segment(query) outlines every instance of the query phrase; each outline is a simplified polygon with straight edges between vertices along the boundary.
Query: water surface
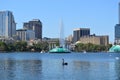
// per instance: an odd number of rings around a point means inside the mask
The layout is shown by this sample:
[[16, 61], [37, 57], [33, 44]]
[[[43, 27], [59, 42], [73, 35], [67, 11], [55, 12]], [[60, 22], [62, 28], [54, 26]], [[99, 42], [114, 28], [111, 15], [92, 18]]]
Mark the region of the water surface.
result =
[[[87, 54], [81, 53], [77, 53], [59, 54], [42, 53], [24, 52], [17, 52], [13, 53], [0, 53], [0, 79], [5, 80], [120, 80], [120, 54], [118, 53], [85, 53]], [[68, 64], [67, 66], [63, 66], [62, 63], [62, 58], [64, 58], [65, 62], [69, 63]]]

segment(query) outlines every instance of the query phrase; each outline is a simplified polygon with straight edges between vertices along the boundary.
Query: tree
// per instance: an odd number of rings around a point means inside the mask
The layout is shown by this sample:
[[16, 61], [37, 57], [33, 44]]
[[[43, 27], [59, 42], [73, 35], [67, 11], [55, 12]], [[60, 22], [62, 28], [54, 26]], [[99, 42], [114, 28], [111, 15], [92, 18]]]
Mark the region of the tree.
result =
[[15, 51], [16, 50], [15, 46], [11, 43], [9, 43], [8, 45], [7, 43], [8, 50], [11, 51]]
[[8, 47], [7, 47], [6, 43], [0, 41], [0, 51], [8, 51]]
[[16, 51], [27, 51], [27, 42], [23, 41], [18, 41], [20, 42], [15, 42], [14, 46], [16, 49]]
[[106, 46], [102, 45], [98, 45], [90, 43], [85, 44], [81, 43], [79, 43], [75, 45], [75, 51], [80, 52], [86, 50], [84, 51], [91, 52], [97, 52], [104, 51], [108, 51], [108, 49], [112, 46], [110, 44]]
[[79, 43], [75, 45], [75, 51], [80, 52], [84, 50], [85, 50], [86, 47], [85, 46], [83, 43]]
[[49, 50], [49, 46], [47, 45], [50, 45], [46, 42], [38, 42], [38, 43], [33, 45], [36, 52], [37, 51], [43, 51], [41, 50], [48, 51]]

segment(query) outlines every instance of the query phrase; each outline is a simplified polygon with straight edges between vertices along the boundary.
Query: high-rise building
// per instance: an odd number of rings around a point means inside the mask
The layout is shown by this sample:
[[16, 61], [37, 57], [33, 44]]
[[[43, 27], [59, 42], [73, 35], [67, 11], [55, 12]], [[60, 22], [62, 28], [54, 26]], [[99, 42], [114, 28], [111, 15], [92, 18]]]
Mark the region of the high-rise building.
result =
[[17, 31], [16, 29], [17, 40], [24, 41], [28, 41], [36, 39], [35, 38], [35, 32], [32, 30], [22, 29], [18, 29]]
[[80, 38], [80, 37], [90, 35], [90, 28], [77, 28], [79, 29], [74, 29], [73, 34], [73, 41], [74, 43], [78, 41]]
[[29, 30], [33, 30], [35, 33], [35, 38], [38, 39], [42, 39], [42, 22], [38, 19], [34, 19], [28, 22], [23, 24], [23, 28]]
[[115, 44], [120, 44], [120, 24], [116, 24], [115, 27]]
[[115, 44], [120, 44], [120, 2], [119, 5], [119, 9], [118, 7], [119, 11], [118, 9], [119, 13], [119, 23], [115, 25]]
[[11, 11], [0, 11], [0, 36], [5, 38], [9, 38], [15, 36], [16, 34], [16, 24], [14, 18], [14, 17]]

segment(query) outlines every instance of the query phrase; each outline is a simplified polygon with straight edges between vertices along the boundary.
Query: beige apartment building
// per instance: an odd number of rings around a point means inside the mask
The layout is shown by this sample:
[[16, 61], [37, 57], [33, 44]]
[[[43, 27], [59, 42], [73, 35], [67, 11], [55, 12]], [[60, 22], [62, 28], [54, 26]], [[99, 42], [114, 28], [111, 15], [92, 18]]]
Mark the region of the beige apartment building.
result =
[[76, 43], [82, 43], [87, 44], [85, 43], [90, 43], [98, 45], [105, 45], [105, 46], [109, 44], [109, 36], [105, 35], [99, 36], [92, 35], [88, 36], [85, 36], [81, 37], [79, 41]]

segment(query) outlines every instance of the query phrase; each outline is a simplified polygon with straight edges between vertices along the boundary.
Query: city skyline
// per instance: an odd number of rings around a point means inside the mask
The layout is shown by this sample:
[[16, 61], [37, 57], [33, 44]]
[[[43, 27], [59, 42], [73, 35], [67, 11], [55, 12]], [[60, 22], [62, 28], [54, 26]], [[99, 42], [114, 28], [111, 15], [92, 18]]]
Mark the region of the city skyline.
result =
[[83, 0], [77, 0], [71, 1], [67, 0], [55, 1], [44, 0], [44, 1], [39, 0], [29, 1], [29, 3], [28, 4], [28, 0], [24, 1], [23, 0], [19, 1], [14, 0], [10, 1], [4, 0], [2, 1], [0, 1], [0, 3], [3, 3], [0, 6], [0, 11], [3, 10], [3, 11], [8, 10], [12, 11], [16, 22], [17, 22], [17, 29], [21, 29], [23, 26], [23, 22], [28, 21], [34, 19], [40, 19], [43, 24], [43, 37], [59, 37], [59, 33], [60, 25], [59, 23], [61, 18], [62, 18], [65, 30], [65, 37], [69, 36], [71, 33], [73, 36], [73, 29], [76, 28], [90, 28], [91, 30], [91, 34], [94, 33], [98, 35], [109, 35], [110, 41], [114, 42], [114, 28], [115, 24], [118, 24], [119, 17], [118, 14], [118, 6], [119, 0], [112, 1], [108, 0], [100, 0], [102, 1], [94, 0], [89, 0], [91, 1]]

